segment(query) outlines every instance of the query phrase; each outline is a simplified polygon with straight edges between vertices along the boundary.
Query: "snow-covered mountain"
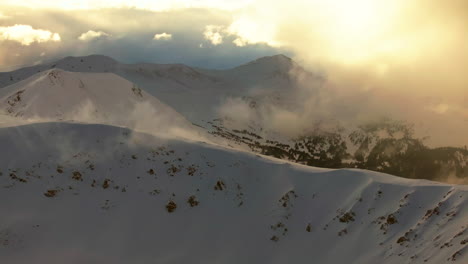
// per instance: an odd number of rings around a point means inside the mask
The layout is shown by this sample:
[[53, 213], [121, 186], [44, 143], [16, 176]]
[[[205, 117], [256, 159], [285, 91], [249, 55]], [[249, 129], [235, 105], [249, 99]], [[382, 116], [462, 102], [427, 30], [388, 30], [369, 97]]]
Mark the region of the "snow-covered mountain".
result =
[[99, 73], [112, 72], [136, 84], [141, 88], [164, 102], [193, 122], [201, 123], [218, 118], [217, 108], [227, 97], [253, 97], [257, 99], [268, 97], [283, 97], [282, 101], [287, 100], [287, 95], [291, 93], [291, 89], [297, 89], [300, 82], [317, 83], [318, 87], [323, 81], [322, 77], [306, 71], [291, 59], [283, 55], [278, 55], [259, 59], [232, 69], [224, 70], [211, 70], [195, 68], [180, 64], [151, 64], [147, 63], [133, 64], [122, 64], [108, 57], [99, 55], [93, 55], [84, 57], [68, 57], [58, 61], [21, 69], [6, 73], [0, 73], [0, 88], [10, 85], [27, 78], [37, 73], [47, 71], [53, 68], [57, 68], [72, 72], [90, 72]]
[[259, 263], [465, 263], [467, 259], [468, 187], [405, 179], [361, 170], [333, 170], [313, 168], [201, 143], [164, 139], [118, 127], [63, 123], [43, 123], [0, 129], [0, 185], [3, 189], [0, 193], [0, 259], [6, 263]]
[[[262, 126], [251, 123], [241, 130], [226, 124], [232, 121], [220, 116], [216, 106], [231, 97], [245, 102], [249, 108], [260, 111], [263, 103], [286, 106], [293, 104], [303, 81], [321, 91], [324, 78], [306, 71], [291, 59], [281, 55], [266, 57], [229, 70], [198, 69], [179, 64], [121, 64], [108, 57], [94, 55], [86, 57], [68, 57], [59, 61], [0, 74], [0, 143], [0, 263], [7, 263], [346, 263], [466, 263], [468, 259], [468, 186], [413, 180], [360, 169], [326, 169], [313, 166], [340, 168], [346, 166], [416, 175], [467, 173], [468, 152], [462, 149], [429, 149], [413, 138], [406, 126], [390, 121], [359, 128], [346, 135], [340, 131], [305, 135], [298, 138], [284, 138], [264, 131]], [[242, 114], [232, 108], [232, 115]]]
[[[14, 84], [32, 76], [57, 68], [72, 72], [113, 73], [127, 80], [172, 108], [191, 122], [200, 126], [221, 140], [227, 140], [231, 146], [314, 166], [339, 168], [348, 167], [371, 169], [410, 178], [422, 178], [465, 183], [468, 178], [468, 150], [461, 148], [430, 148], [409, 132], [411, 127], [396, 122], [378, 121], [362, 125], [343, 127], [329, 120], [311, 120], [306, 132], [294, 127], [295, 135], [286, 136], [274, 132], [279, 128], [287, 131], [289, 126], [277, 121], [287, 117], [292, 113], [302, 113], [306, 107], [314, 117], [314, 104], [318, 102], [319, 111], [322, 100], [326, 103], [333, 94], [324, 77], [318, 74], [307, 71], [291, 59], [283, 55], [264, 57], [237, 67], [225, 70], [212, 70], [195, 68], [180, 64], [122, 64], [108, 57], [97, 55], [82, 57], [68, 57], [58, 61], [21, 69], [7, 73], [0, 73], [0, 87]], [[314, 127], [316, 121], [326, 123], [328, 127], [325, 131]], [[395, 130], [405, 137], [393, 137]], [[308, 119], [304, 119], [301, 123], [308, 123]], [[146, 124], [153, 123], [145, 121], [139, 123]], [[304, 98], [312, 99], [304, 102]]]
[[194, 129], [190, 122], [171, 108], [147, 93], [134, 84], [112, 73], [91, 73], [69, 72], [59, 69], [53, 69], [38, 73], [30, 77], [0, 90], [0, 108], [9, 115], [25, 119], [31, 119], [47, 121], [72, 120], [78, 122], [111, 124], [146, 130], [157, 130], [157, 132], [168, 132], [173, 129]]

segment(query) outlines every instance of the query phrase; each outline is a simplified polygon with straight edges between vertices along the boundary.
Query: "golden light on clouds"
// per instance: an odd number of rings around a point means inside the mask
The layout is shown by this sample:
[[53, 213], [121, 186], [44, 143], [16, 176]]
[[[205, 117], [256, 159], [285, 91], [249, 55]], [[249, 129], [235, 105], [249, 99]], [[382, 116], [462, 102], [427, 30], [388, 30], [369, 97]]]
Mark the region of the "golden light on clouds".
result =
[[27, 46], [35, 42], [39, 42], [38, 43], [50, 41], [56, 42], [61, 40], [61, 36], [57, 33], [53, 33], [49, 31], [40, 29], [35, 29], [28, 25], [16, 25], [8, 27], [0, 27], [0, 40], [7, 40], [19, 42], [23, 45]]
[[9, 18], [9, 16], [4, 15], [1, 11], [0, 13], [0, 20]]
[[251, 0], [172, 0], [135, 0], [131, 1], [125, 0], [47, 0], [2, 0], [4, 5], [28, 7], [28, 8], [32, 7], [40, 9], [57, 9], [66, 10], [89, 9], [114, 8], [133, 8], [146, 9], [156, 11], [168, 10], [184, 8], [213, 8], [225, 10], [233, 10], [241, 8], [251, 3]]
[[172, 38], [172, 34], [171, 34], [164, 32], [163, 33], [155, 34], [153, 38], [155, 40], [171, 40]]
[[273, 46], [282, 46], [291, 47], [301, 53], [313, 53], [315, 58], [321, 57], [338, 62], [348, 64], [362, 64], [386, 56], [411, 57], [420, 50], [421, 46], [432, 44], [435, 40], [431, 39], [432, 33], [425, 28], [412, 30], [414, 25], [412, 21], [417, 10], [406, 1], [400, 0], [385, 1], [379, 0], [344, 0], [272, 1], [259, 0], [234, 13], [234, 20], [228, 28], [230, 33], [238, 35], [239, 39], [235, 41], [240, 45], [248, 43], [266, 43]]
[[90, 30], [82, 34], [78, 37], [79, 40], [84, 41], [91, 41], [91, 40], [103, 37], [106, 37], [110, 36], [109, 34], [101, 31], [96, 31]]
[[[231, 13], [232, 21], [229, 25], [207, 24], [212, 28], [204, 31], [205, 38], [215, 45], [222, 44], [225, 36], [235, 36], [233, 44], [240, 47], [251, 44], [264, 43], [271, 46], [291, 48], [297, 53], [308, 53], [309, 57], [329, 60], [346, 64], [365, 64], [384, 57], [398, 57], [405, 60], [417, 58], [430, 46], [437, 48], [442, 45], [440, 34], [447, 32], [445, 28], [435, 30], [435, 26], [417, 25], [426, 17], [440, 6], [431, 4], [433, 0], [296, 0], [289, 1], [245, 0], [162, 0], [158, 1], [148, 0], [127, 1], [123, 0], [92, 0], [70, 1], [46, 0], [3, 0], [4, 6], [12, 6], [39, 9], [62, 10], [115, 8], [133, 8], [157, 11], [177, 10], [188, 8], [202, 8], [216, 10], [226, 10]], [[90, 16], [90, 23], [94, 22], [98, 25], [113, 25], [105, 19]], [[0, 17], [9, 17], [8, 13], [3, 12], [0, 6]]]
[[[259, 0], [138, 0], [134, 1], [116, 0], [93, 0], [71, 1], [47, 0], [0, 0], [0, 67], [10, 69], [44, 59], [38, 55], [44, 52], [55, 58], [71, 55], [84, 55], [92, 53], [104, 53], [109, 50], [122, 54], [127, 58], [141, 61], [147, 58], [145, 53], [173, 56], [164, 62], [186, 62], [187, 57], [205, 56], [191, 61], [206, 62], [239, 58], [252, 59], [274, 53], [286, 53], [310, 70], [322, 73], [326, 76], [328, 84], [347, 98], [359, 94], [379, 96], [369, 112], [392, 112], [406, 99], [405, 107], [411, 108], [412, 120], [428, 120], [433, 116], [439, 116], [441, 120], [450, 116], [453, 124], [463, 124], [468, 128], [468, 45], [468, 0], [441, 1], [437, 0]], [[408, 111], [396, 112], [395, 116], [408, 117]], [[112, 36], [112, 41], [90, 41]], [[34, 43], [39, 43], [34, 50], [26, 47]], [[458, 139], [467, 140], [465, 134], [459, 134]], [[113, 50], [99, 45], [114, 45]], [[439, 129], [442, 136], [445, 130]]]
[[208, 25], [205, 27], [205, 31], [203, 32], [204, 38], [210, 42], [211, 42], [212, 45], [216, 45], [215, 46], [223, 43], [223, 38], [222, 33], [223, 35], [225, 30], [222, 26], [212, 25]]
[[230, 34], [238, 36], [233, 42], [238, 46], [244, 46], [248, 44], [265, 43], [271, 46], [282, 46], [275, 38], [276, 34], [276, 26], [273, 20], [268, 23], [259, 23], [256, 21], [247, 17], [242, 17], [237, 19], [231, 24], [227, 30]]
[[393, 52], [397, 49], [401, 48], [394, 44], [391, 38], [391, 30], [396, 18], [399, 8], [403, 8], [400, 0], [389, 1], [361, 0], [350, 1], [335, 0], [319, 1], [314, 8], [321, 10], [319, 23], [327, 26], [323, 33], [325, 37], [329, 39], [331, 52], [338, 58], [347, 57], [349, 63], [362, 60], [365, 60], [378, 53], [382, 53]]

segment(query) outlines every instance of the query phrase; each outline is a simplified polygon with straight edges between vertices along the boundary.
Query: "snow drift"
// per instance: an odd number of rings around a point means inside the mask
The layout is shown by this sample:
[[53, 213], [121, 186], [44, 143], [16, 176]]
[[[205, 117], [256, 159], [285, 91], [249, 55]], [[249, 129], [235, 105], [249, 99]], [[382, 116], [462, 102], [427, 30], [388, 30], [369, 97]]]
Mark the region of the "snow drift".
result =
[[57, 123], [46, 123], [0, 129], [0, 144], [3, 150], [0, 154], [0, 213], [0, 259], [6, 263], [48, 262], [53, 263], [329, 263], [465, 263], [467, 258], [467, 186], [457, 186], [424, 181], [407, 180], [387, 175], [358, 170], [332, 170], [312, 168], [231, 150], [177, 140], [170, 141], [112, 126]]
[[141, 130], [162, 133], [173, 133], [176, 129], [180, 132], [184, 130], [193, 130], [192, 125], [181, 115], [154, 97], [145, 92], [136, 85], [112, 73], [87, 73], [69, 72], [58, 69], [52, 69], [32, 76], [24, 80], [0, 90], [0, 107], [7, 115], [35, 121], [54, 121], [65, 120], [89, 123], [99, 123], [123, 126]]

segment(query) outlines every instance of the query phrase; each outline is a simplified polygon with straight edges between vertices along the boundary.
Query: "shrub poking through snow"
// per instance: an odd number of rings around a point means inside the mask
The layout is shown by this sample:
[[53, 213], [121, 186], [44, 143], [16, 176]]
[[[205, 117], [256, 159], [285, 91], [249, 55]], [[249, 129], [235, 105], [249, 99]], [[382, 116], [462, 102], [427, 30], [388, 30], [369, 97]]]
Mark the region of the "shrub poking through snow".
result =
[[189, 203], [191, 207], [194, 207], [199, 205], [199, 202], [193, 194], [192, 196], [190, 196], [187, 202]]
[[216, 185], [214, 187], [215, 190], [217, 190], [221, 191], [225, 189], [226, 188], [225, 183], [221, 180], [219, 181], [217, 181]]
[[338, 236], [343, 236], [347, 234], [348, 234], [348, 232], [346, 228], [342, 230], [338, 233]]
[[166, 206], [166, 210], [170, 213], [174, 212], [177, 207], [177, 204], [173, 201], [172, 200], [168, 202]]
[[180, 171], [180, 170], [181, 169], [173, 165], [170, 165], [172, 166], [167, 169], [167, 173], [171, 176], [176, 176], [174, 175]]
[[104, 189], [107, 189], [110, 185], [110, 180], [109, 179], [105, 179], [102, 185], [103, 190]]
[[56, 195], [59, 191], [58, 190], [50, 189], [51, 190], [47, 190], [44, 194], [45, 196], [50, 198], [56, 196]]
[[72, 179], [79, 181], [83, 181], [82, 176], [82, 174], [80, 172], [76, 171], [74, 171], [73, 174]]
[[403, 244], [402, 243], [409, 240], [405, 237], [403, 236], [401, 237], [397, 240], [398, 245], [399, 244]]
[[387, 223], [388, 225], [392, 225], [399, 222], [397, 221], [396, 217], [392, 214], [391, 214], [387, 216]]
[[284, 207], [288, 207], [289, 204], [292, 198], [296, 198], [298, 197], [294, 190], [292, 190], [286, 193], [279, 199], [279, 203]]
[[340, 217], [339, 220], [341, 222], [346, 223], [356, 220], [354, 219], [355, 213], [351, 211], [349, 212], [347, 212]]
[[427, 220], [428, 219], [434, 215], [439, 215], [440, 213], [439, 209], [440, 203], [433, 209], [430, 209], [426, 211], [426, 213], [423, 218], [423, 220]]
[[196, 174], [197, 168], [194, 166], [196, 165], [192, 165], [188, 167], [187, 168], [187, 172], [189, 176], [194, 176], [195, 172]]

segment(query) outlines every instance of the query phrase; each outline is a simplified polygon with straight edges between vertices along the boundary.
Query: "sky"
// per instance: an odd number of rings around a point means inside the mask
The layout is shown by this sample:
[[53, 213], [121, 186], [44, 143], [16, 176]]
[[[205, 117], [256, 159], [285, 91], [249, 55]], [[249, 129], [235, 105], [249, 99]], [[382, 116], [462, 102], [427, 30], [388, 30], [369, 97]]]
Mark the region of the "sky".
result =
[[[158, 1], [144, 0], [129, 1], [119, 0], [86, 0], [82, 1], [34, 0], [0, 0], [0, 71], [7, 71], [64, 57], [97, 54], [108, 55], [122, 62], [184, 63], [189, 65], [208, 68], [229, 68], [263, 56], [282, 53], [291, 57], [311, 71], [319, 71], [326, 74], [331, 84], [345, 96], [362, 93], [377, 95], [376, 106], [391, 105], [393, 111], [402, 117], [411, 116], [415, 120], [432, 116], [438, 120], [450, 119], [451, 124], [459, 124], [459, 129], [468, 128], [468, 14], [468, 0], [292, 0], [288, 1], [260, 0], [162, 0]], [[423, 108], [427, 116], [412, 114]], [[439, 126], [439, 133], [450, 133]], [[458, 138], [463, 139], [463, 135], [459, 133]]]
[[293, 51], [281, 47], [270, 45], [268, 38], [254, 39], [245, 37], [236, 31], [236, 27], [230, 27], [236, 20], [236, 13], [249, 2], [245, 1], [68, 1], [20, 1], [0, 0], [0, 71], [8, 71], [26, 65], [35, 64], [71, 55], [101, 54], [110, 56], [120, 61], [131, 63], [140, 62], [179, 63], [208, 68], [230, 68], [259, 57], [281, 53], [293, 55]]

